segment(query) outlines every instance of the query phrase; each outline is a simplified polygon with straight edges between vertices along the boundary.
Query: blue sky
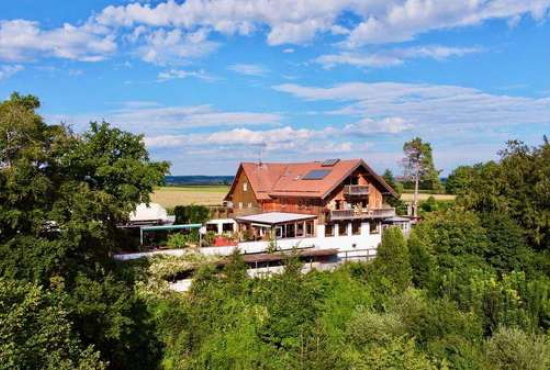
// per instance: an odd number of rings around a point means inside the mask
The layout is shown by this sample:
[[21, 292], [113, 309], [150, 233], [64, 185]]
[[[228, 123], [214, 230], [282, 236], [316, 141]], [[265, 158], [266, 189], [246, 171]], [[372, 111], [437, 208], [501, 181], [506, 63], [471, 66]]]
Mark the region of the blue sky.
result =
[[0, 97], [8, 97], [12, 91], [36, 94], [43, 103], [41, 112], [50, 123], [65, 122], [82, 131], [90, 120], [105, 120], [131, 132], [142, 133], [153, 158], [172, 161], [172, 174], [233, 174], [240, 161], [256, 161], [261, 154], [263, 161], [293, 161], [332, 158], [364, 158], [378, 171], [389, 167], [399, 174], [403, 143], [417, 135], [432, 143], [436, 165], [445, 174], [458, 165], [493, 159], [508, 139], [520, 139], [532, 145], [540, 143], [544, 134], [550, 134], [550, 0], [305, 0], [133, 1], [0, 0]]

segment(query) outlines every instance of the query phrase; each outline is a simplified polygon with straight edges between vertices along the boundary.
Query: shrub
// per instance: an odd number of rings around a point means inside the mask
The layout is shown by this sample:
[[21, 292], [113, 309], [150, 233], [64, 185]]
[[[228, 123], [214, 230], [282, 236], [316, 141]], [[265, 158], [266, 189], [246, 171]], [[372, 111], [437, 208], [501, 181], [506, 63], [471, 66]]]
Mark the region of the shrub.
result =
[[485, 351], [485, 361], [487, 369], [494, 370], [547, 370], [550, 366], [550, 349], [548, 341], [544, 336], [535, 335], [526, 333], [521, 330], [501, 327], [494, 335], [491, 339], [487, 341], [484, 347]]
[[185, 235], [181, 233], [177, 233], [169, 235], [167, 242], [167, 246], [170, 248], [183, 248], [187, 247], [189, 242], [189, 238]]
[[174, 208], [175, 222], [177, 224], [183, 224], [198, 223], [202, 224], [209, 220], [210, 216], [210, 211], [206, 206], [198, 205], [189, 205], [187, 206], [177, 206]]

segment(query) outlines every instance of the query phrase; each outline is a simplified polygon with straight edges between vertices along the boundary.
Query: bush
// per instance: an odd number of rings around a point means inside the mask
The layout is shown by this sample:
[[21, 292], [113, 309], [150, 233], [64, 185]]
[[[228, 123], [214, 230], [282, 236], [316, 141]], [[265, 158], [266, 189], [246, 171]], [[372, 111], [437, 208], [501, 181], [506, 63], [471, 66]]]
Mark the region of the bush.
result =
[[172, 248], [184, 248], [188, 246], [189, 241], [187, 235], [185, 235], [181, 233], [175, 233], [170, 235], [169, 236], [167, 242], [167, 247]]
[[209, 209], [205, 206], [199, 205], [191, 205], [187, 206], [177, 206], [174, 208], [175, 222], [177, 224], [203, 224], [208, 221], [210, 217], [210, 213]]
[[550, 348], [547, 338], [543, 336], [528, 334], [518, 329], [504, 328], [498, 330], [491, 339], [487, 341], [484, 347], [485, 351], [485, 361], [487, 369], [494, 370], [547, 370], [550, 366]]

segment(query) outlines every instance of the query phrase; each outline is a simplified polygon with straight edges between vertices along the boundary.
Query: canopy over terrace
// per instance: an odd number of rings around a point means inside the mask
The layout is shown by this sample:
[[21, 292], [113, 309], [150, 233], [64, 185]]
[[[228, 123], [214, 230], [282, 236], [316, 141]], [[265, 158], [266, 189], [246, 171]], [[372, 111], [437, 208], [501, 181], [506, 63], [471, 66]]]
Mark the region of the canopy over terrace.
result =
[[269, 232], [274, 231], [275, 238], [289, 238], [313, 236], [314, 232], [314, 221], [318, 216], [313, 215], [279, 212], [270, 212], [265, 213], [236, 217], [238, 224], [246, 230], [252, 231], [255, 237], [263, 238], [269, 236]]

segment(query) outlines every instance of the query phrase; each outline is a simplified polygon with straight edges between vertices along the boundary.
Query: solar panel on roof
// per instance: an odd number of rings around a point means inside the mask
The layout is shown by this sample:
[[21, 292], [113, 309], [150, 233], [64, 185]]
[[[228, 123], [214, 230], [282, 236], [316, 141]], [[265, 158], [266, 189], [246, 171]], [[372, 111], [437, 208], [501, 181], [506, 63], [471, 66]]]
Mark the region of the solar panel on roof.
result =
[[326, 159], [321, 165], [321, 166], [326, 167], [331, 167], [335, 165], [335, 164], [339, 162], [339, 159]]
[[328, 175], [331, 171], [329, 170], [312, 170], [306, 174], [302, 179], [305, 180], [318, 180], [322, 179]]

